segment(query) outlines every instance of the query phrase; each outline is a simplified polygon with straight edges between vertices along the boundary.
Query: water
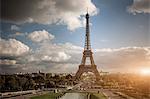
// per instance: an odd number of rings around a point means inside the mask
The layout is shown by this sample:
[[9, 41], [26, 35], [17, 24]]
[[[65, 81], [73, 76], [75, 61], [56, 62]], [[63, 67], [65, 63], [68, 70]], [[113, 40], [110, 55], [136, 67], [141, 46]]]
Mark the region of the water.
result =
[[60, 98], [61, 99], [86, 99], [86, 95], [82, 93], [66, 93], [65, 95]]

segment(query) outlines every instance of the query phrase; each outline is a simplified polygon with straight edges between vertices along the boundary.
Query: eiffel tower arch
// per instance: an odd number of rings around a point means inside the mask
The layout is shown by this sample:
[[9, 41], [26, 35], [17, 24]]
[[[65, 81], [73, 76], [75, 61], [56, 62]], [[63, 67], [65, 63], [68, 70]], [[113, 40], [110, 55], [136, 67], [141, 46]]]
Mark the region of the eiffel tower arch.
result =
[[82, 74], [86, 72], [87, 73], [88, 72], [92, 72], [95, 76], [97, 81], [98, 80], [100, 79], [100, 75], [97, 69], [97, 67], [94, 62], [92, 48], [91, 50], [90, 37], [89, 20], [89, 15], [87, 12], [85, 19], [86, 17], [86, 31], [85, 40], [85, 44], [82, 58], [81, 65], [80, 63], [79, 68], [77, 72], [76, 73], [75, 78], [79, 80], [81, 78]]

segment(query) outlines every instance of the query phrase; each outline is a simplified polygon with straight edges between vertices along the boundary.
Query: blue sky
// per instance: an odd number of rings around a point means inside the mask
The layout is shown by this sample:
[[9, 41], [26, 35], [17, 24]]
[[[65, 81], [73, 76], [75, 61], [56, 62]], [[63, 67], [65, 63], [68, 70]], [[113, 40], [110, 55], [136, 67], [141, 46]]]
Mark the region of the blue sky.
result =
[[[69, 46], [67, 44], [71, 44], [70, 46], [76, 47], [81, 50], [80, 47], [84, 47], [85, 35], [84, 20], [84, 16], [86, 12], [88, 6], [90, 17], [90, 32], [92, 48], [100, 50], [101, 49], [116, 49], [134, 47], [136, 52], [136, 48], [142, 50], [139, 48], [147, 48], [149, 52], [150, 40], [150, 8], [148, 4], [150, 0], [89, 0], [83, 0], [84, 4], [80, 0], [74, 1], [69, 1], [65, 0], [61, 1], [52, 0], [44, 1], [49, 3], [47, 4], [39, 0], [37, 1], [32, 1], [28, 0], [26, 3], [22, 3], [22, 5], [19, 5], [20, 9], [16, 7], [18, 1], [16, 0], [10, 2], [3, 0], [2, 3], [3, 4], [2, 9], [2, 16], [0, 21], [1, 23], [1, 37], [6, 43], [10, 39], [14, 39], [20, 42], [29, 47], [30, 51], [30, 55], [25, 56], [28, 57], [32, 54], [33, 57], [37, 51], [41, 51], [44, 46], [51, 46], [53, 43], [53, 46], [57, 45], [58, 46]], [[34, 42], [33, 37], [32, 39], [28, 36], [36, 31], [44, 33], [49, 33], [48, 37], [46, 37], [47, 41], [43, 40], [44, 38], [40, 38], [40, 42], [38, 41]], [[68, 56], [64, 55], [68, 53], [61, 53], [57, 52], [58, 56], [63, 56], [64, 59], [69, 59], [69, 56], [72, 57], [69, 52]], [[149, 60], [145, 60], [143, 65], [150, 66]], [[103, 67], [99, 67], [108, 70], [114, 70], [108, 66], [107, 68]], [[47, 40], [51, 38], [51, 34], [55, 37], [51, 40]], [[0, 53], [4, 56], [6, 55], [10, 56], [6, 53]], [[53, 9], [53, 2], [57, 3]], [[57, 62], [58, 60], [54, 58], [54, 60], [50, 60]], [[75, 65], [80, 63], [80, 58], [79, 60]], [[40, 61], [38, 65], [42, 63], [40, 58]], [[81, 52], [78, 57], [82, 56]], [[120, 66], [117, 64], [116, 69]], [[20, 61], [17, 57], [17, 62]], [[70, 71], [73, 70], [69, 67]], [[23, 0], [18, 2], [24, 2]], [[4, 43], [6, 49], [8, 49]], [[31, 66], [36, 64], [30, 64]], [[48, 52], [44, 54], [49, 54]], [[59, 65], [62, 63], [61, 61]]]

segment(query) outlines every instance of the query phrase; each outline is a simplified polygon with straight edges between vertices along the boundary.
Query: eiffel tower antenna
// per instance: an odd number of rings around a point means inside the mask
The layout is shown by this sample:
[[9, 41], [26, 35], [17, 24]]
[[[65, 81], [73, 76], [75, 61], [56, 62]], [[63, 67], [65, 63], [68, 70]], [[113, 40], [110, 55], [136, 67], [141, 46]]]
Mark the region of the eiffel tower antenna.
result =
[[87, 8], [87, 14], [88, 12], [88, 6]]

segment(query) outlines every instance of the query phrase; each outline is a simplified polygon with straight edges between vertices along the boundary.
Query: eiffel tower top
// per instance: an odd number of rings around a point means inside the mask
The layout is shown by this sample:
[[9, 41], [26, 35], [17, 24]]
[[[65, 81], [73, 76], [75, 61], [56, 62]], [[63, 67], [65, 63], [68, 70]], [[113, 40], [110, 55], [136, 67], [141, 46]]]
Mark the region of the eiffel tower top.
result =
[[84, 50], [91, 50], [90, 39], [90, 35], [89, 22], [89, 16], [88, 11], [85, 17], [86, 19], [86, 29], [85, 42]]

